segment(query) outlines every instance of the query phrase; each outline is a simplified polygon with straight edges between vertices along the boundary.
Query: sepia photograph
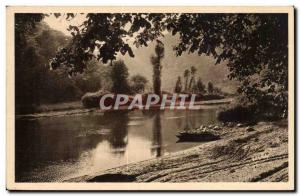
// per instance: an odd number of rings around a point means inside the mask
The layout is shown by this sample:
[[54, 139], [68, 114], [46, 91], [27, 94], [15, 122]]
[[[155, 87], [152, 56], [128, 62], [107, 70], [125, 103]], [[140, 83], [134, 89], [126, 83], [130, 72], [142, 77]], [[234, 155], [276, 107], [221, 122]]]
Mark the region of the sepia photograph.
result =
[[7, 190], [190, 190], [294, 190], [295, 171], [294, 136], [294, 92], [294, 7], [46, 7], [23, 7], [7, 6]]

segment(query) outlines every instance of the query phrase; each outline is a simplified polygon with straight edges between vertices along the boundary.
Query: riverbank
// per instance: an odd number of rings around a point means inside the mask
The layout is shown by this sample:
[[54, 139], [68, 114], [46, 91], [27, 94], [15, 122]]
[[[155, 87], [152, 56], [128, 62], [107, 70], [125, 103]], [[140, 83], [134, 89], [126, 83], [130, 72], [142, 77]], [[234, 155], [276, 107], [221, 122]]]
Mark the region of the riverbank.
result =
[[43, 104], [39, 106], [36, 110], [36, 113], [50, 112], [55, 111], [63, 111], [67, 110], [82, 109], [83, 107], [81, 101], [75, 101], [71, 102], [67, 102], [51, 104]]
[[104, 171], [91, 173], [91, 174], [67, 180], [73, 182], [259, 182], [265, 181], [269, 182], [288, 181], [288, 134], [287, 121], [281, 121], [279, 122], [261, 122], [253, 126], [249, 127], [241, 125], [224, 125], [220, 131], [221, 140], [204, 143], [190, 149], [170, 154], [162, 157], [122, 166]]
[[[19, 118], [32, 119], [37, 118], [52, 117], [59, 116], [74, 115], [78, 115], [90, 112], [104, 112], [97, 108], [84, 108], [79, 100], [78, 102], [73, 102], [54, 104], [43, 105], [39, 107], [36, 113], [30, 114], [16, 115], [16, 118], [21, 119]], [[195, 102], [194, 106], [195, 105], [204, 106], [210, 106], [224, 104], [230, 104], [235, 99], [231, 98], [227, 98], [225, 99], [215, 100], [201, 101]], [[128, 106], [122, 106], [117, 109], [121, 111], [127, 110]], [[160, 108], [160, 104], [159, 105], [151, 107], [152, 108]], [[166, 110], [169, 107], [165, 107]]]

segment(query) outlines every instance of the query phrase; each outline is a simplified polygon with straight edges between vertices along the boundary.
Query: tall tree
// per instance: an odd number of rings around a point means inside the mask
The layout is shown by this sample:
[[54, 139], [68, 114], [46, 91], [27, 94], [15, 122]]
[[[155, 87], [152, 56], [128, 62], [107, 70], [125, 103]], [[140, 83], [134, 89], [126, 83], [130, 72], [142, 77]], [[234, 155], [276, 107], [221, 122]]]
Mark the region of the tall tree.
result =
[[112, 63], [111, 77], [112, 83], [112, 87], [111, 91], [115, 93], [121, 93], [125, 94], [130, 93], [130, 90], [128, 82], [128, 77], [129, 75], [128, 70], [124, 62], [125, 61], [119, 60]]
[[187, 68], [184, 72], [185, 84], [185, 88], [184, 89], [187, 93], [188, 89], [188, 83], [190, 75], [190, 70], [188, 69]]
[[155, 47], [155, 55], [151, 56], [151, 62], [153, 66], [153, 89], [155, 94], [160, 95], [161, 93], [161, 68], [162, 70], [161, 60], [163, 59], [164, 55], [164, 46], [162, 42], [158, 41]]
[[16, 113], [26, 113], [33, 112], [36, 105], [40, 104], [35, 90], [38, 83], [38, 78], [33, 78], [34, 71], [37, 65], [41, 63], [37, 50], [28, 43], [27, 36], [31, 34], [35, 28], [37, 22], [39, 22], [45, 17], [41, 14], [23, 14], [19, 13], [15, 15], [15, 71], [15, 87], [16, 87], [15, 91]]
[[87, 67], [84, 72], [83, 74], [79, 74], [76, 76], [71, 78], [75, 81], [76, 86], [78, 86], [83, 93], [90, 92], [95, 92], [101, 89], [103, 89], [102, 80], [102, 79], [107, 81], [107, 78], [104, 78], [104, 74], [101, 72], [106, 71], [107, 67], [106, 67], [94, 59], [88, 62], [87, 63]]

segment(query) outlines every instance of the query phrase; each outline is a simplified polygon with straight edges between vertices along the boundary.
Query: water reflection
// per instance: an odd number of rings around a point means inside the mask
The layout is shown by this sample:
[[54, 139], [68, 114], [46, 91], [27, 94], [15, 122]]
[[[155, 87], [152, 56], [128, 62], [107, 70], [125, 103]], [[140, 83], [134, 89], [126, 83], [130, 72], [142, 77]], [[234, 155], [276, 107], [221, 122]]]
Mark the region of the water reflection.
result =
[[124, 155], [128, 141], [128, 136], [127, 138], [128, 132], [128, 127], [129, 117], [127, 112], [108, 112], [110, 113], [105, 113], [104, 117], [107, 118], [111, 119], [115, 119], [115, 123], [114, 121], [111, 125], [111, 133], [109, 137], [109, 142], [114, 151], [112, 152], [120, 156], [123, 155]]
[[153, 119], [153, 123], [152, 132], [153, 132], [152, 143], [151, 153], [156, 157], [160, 157], [162, 154], [162, 141], [161, 124], [161, 113], [156, 113]]
[[188, 130], [193, 129], [197, 127], [197, 121], [199, 121], [198, 117], [199, 119], [198, 115], [195, 115], [195, 113], [193, 113], [187, 110], [184, 111], [185, 115], [184, 130]]
[[35, 120], [16, 120], [16, 160], [15, 164], [16, 168], [16, 181], [36, 181], [40, 182], [62, 180], [122, 165], [164, 155], [164, 154], [177, 151], [197, 145], [197, 143], [177, 143], [176, 133], [180, 130], [187, 128], [194, 128], [203, 124], [208, 124], [217, 122], [216, 117], [216, 108], [214, 109], [194, 111], [144, 111], [122, 112], [94, 113], [82, 115], [56, 117], [50, 118], [43, 118]]

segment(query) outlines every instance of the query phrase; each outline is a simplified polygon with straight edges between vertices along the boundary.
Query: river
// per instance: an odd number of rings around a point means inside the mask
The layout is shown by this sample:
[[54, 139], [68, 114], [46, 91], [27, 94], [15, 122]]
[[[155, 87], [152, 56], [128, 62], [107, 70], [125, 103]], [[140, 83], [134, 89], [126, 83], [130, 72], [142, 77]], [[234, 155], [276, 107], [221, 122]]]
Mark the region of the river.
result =
[[157, 157], [192, 147], [199, 144], [195, 142], [177, 143], [177, 139], [176, 135], [178, 131], [185, 129], [195, 128], [201, 125], [206, 125], [218, 123], [216, 116], [216, 112], [220, 109], [220, 106], [211, 106], [200, 110], [154, 111], [142, 111], [138, 110], [129, 112], [109, 112], [103, 113], [95, 112], [78, 115], [70, 115], [55, 117], [16, 120], [15, 145], [15, 160], [16, 182], [41, 182], [62, 181], [71, 178], [92, 173], [130, 163]]

